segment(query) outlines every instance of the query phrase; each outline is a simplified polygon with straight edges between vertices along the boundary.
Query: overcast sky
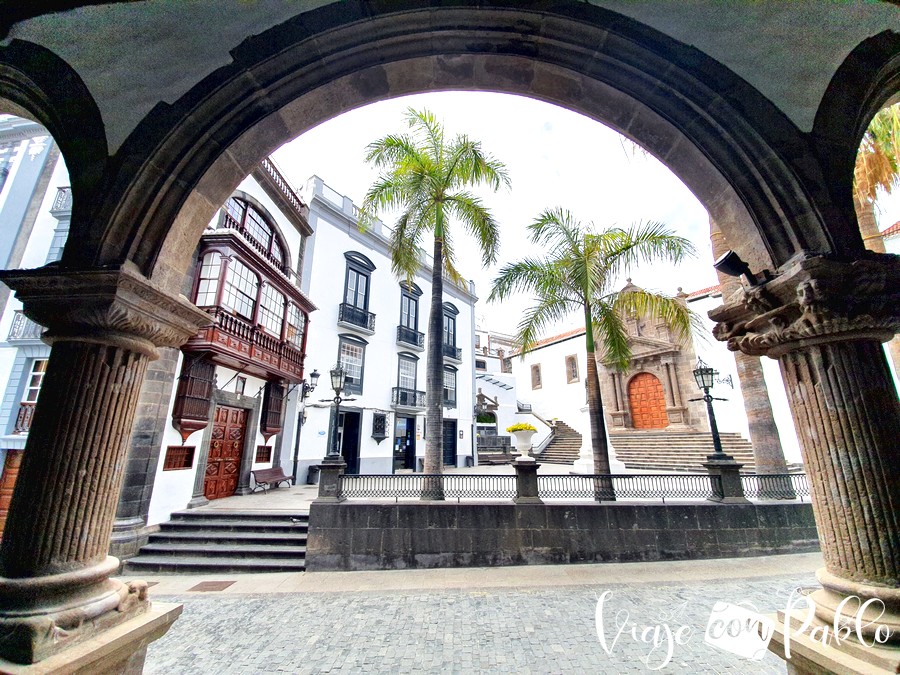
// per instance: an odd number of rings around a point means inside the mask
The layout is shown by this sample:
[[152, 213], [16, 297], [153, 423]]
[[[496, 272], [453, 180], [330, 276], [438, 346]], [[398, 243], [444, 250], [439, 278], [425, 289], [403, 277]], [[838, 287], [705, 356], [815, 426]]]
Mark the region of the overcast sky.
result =
[[[661, 221], [693, 242], [698, 250], [697, 258], [676, 268], [669, 266], [644, 267], [631, 273], [634, 284], [674, 295], [679, 285], [687, 292], [717, 284], [709, 244], [708, 213], [682, 182], [655, 158], [634, 152], [619, 134], [597, 122], [557, 106], [517, 96], [475, 92], [445, 92], [409, 96], [373, 104], [342, 115], [316, 127], [275, 152], [273, 156], [294, 186], [301, 189], [312, 174], [320, 176], [328, 186], [359, 204], [377, 173], [364, 162], [365, 145], [387, 133], [405, 132], [404, 111], [409, 107], [430, 109], [445, 125], [449, 137], [462, 132], [481, 142], [484, 150], [506, 164], [512, 181], [511, 189], [498, 193], [480, 192], [501, 226], [501, 245], [497, 265], [483, 270], [476, 247], [458, 227], [455, 239], [460, 273], [474, 281], [479, 299], [475, 314], [485, 328], [512, 333], [530, 299], [489, 305], [485, 301], [500, 265], [536, 253], [524, 229], [542, 210], [559, 206], [569, 209], [582, 221], [594, 223], [598, 228], [650, 220]], [[883, 223], [900, 220], [900, 190], [884, 203]], [[580, 316], [575, 315], [551, 332], [584, 324]]]

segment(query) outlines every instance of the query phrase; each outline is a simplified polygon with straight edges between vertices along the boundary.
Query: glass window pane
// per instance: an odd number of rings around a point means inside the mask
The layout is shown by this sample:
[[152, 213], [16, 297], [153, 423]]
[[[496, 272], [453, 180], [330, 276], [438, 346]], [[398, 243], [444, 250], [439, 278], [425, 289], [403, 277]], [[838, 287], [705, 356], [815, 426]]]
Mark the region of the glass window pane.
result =
[[306, 324], [306, 316], [295, 304], [290, 304], [288, 312], [288, 325], [286, 333], [286, 340], [301, 348]]
[[284, 296], [269, 284], [266, 284], [263, 288], [261, 295], [259, 322], [267, 331], [280, 337], [283, 323], [284, 311], [286, 301]]
[[199, 281], [197, 295], [195, 302], [199, 307], [211, 306], [215, 306], [218, 288], [218, 284], [221, 267], [221, 255], [216, 252], [212, 252], [205, 255], [202, 262], [199, 274]]
[[225, 283], [222, 304], [248, 320], [252, 320], [258, 291], [259, 281], [255, 274], [244, 264], [235, 259], [230, 262]]
[[416, 390], [416, 369], [417, 364], [415, 360], [401, 357], [399, 363], [399, 377], [398, 386], [405, 389]]
[[260, 213], [250, 205], [247, 206], [247, 215], [245, 224], [246, 230], [250, 237], [255, 240], [268, 252], [272, 234], [271, 228]]
[[33, 361], [23, 396], [22, 402], [36, 402], [42, 383], [48, 361], [47, 359], [37, 359]]
[[364, 346], [349, 342], [341, 342], [339, 361], [344, 370], [346, 375], [345, 382], [345, 387], [349, 388], [357, 392], [361, 391], [364, 350]]

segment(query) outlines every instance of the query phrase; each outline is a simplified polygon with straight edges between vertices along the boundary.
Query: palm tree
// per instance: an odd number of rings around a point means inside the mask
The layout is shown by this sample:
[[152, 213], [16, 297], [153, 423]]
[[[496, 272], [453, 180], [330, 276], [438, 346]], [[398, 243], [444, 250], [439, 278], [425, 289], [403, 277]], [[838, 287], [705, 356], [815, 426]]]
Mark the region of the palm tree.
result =
[[617, 291], [612, 287], [628, 269], [640, 262], [679, 262], [696, 252], [689, 241], [672, 233], [659, 223], [638, 224], [627, 229], [611, 228], [598, 233], [578, 222], [568, 210], [545, 210], [529, 227], [533, 244], [544, 246], [547, 253], [543, 259], [529, 258], [504, 266], [494, 281], [488, 301], [503, 300], [519, 290], [534, 293], [536, 304], [525, 313], [518, 327], [517, 342], [523, 355], [532, 347], [543, 329], [574, 311], [581, 311], [584, 317], [587, 360], [587, 393], [595, 474], [610, 474], [610, 464], [595, 351], [599, 340], [604, 360], [621, 369], [626, 368], [632, 356], [623, 316], [650, 316], [666, 321], [678, 337], [685, 338], [699, 320], [684, 304], [671, 297], [643, 290], [629, 284], [627, 290]]
[[885, 249], [875, 218], [875, 203], [879, 187], [889, 194], [900, 185], [900, 103], [880, 110], [875, 116], [864, 134], [858, 153], [854, 173], [854, 203], [860, 229], [866, 247], [877, 252], [884, 253]]
[[[379, 177], [367, 192], [363, 205], [362, 223], [371, 222], [381, 210], [400, 210], [400, 216], [391, 234], [390, 245], [393, 273], [410, 283], [420, 264], [420, 246], [430, 233], [433, 237], [433, 261], [430, 309], [428, 323], [426, 382], [426, 422], [428, 437], [425, 454], [425, 474], [436, 475], [442, 474], [443, 382], [443, 274], [457, 284], [464, 280], [456, 269], [450, 226], [456, 220], [476, 239], [481, 250], [483, 265], [495, 263], [499, 244], [499, 227], [480, 199], [468, 189], [480, 185], [486, 185], [495, 191], [510, 183], [505, 166], [483, 151], [480, 143], [461, 134], [446, 142], [443, 125], [427, 110], [419, 111], [409, 108], [405, 115], [412, 133], [386, 136], [367, 146], [366, 160], [380, 169]], [[442, 480], [438, 478], [426, 483], [422, 498], [443, 499]]]

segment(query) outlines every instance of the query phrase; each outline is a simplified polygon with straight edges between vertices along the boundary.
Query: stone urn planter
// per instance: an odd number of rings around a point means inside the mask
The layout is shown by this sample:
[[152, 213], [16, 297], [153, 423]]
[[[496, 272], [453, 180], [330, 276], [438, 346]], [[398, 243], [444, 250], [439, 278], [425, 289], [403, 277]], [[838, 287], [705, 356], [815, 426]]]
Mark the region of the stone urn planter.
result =
[[530, 458], [530, 452], [532, 448], [532, 439], [536, 432], [536, 428], [529, 424], [516, 424], [507, 429], [508, 432], [512, 433], [515, 438], [515, 446], [520, 455], [520, 458]]

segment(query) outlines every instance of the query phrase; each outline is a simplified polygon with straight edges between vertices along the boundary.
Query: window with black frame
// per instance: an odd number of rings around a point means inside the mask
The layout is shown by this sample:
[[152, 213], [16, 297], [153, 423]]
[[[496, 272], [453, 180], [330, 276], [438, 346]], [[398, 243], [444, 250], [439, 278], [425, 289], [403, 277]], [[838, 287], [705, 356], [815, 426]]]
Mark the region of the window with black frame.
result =
[[363, 384], [366, 341], [349, 335], [340, 335], [339, 340], [339, 347], [338, 362], [345, 372], [345, 382], [344, 391], [348, 393], [362, 394]]

